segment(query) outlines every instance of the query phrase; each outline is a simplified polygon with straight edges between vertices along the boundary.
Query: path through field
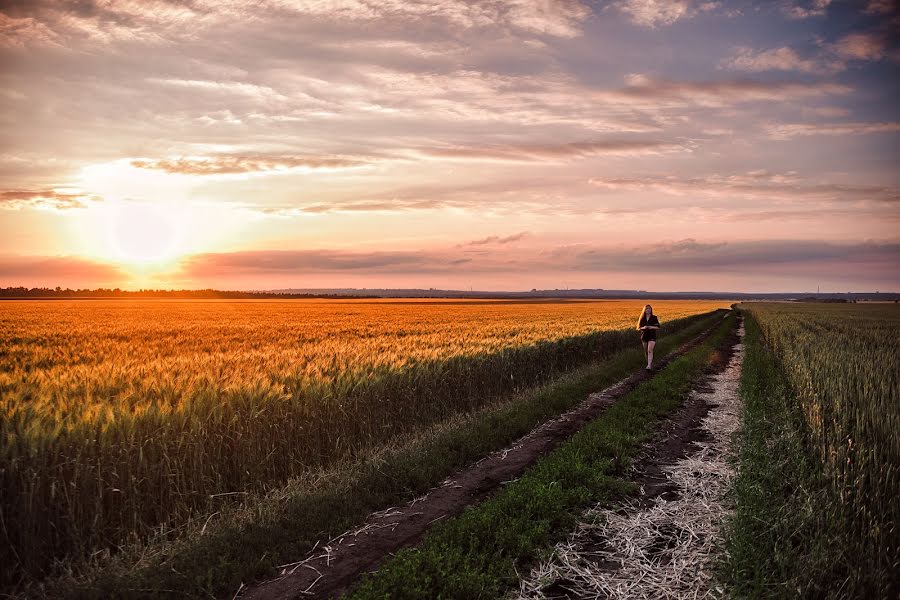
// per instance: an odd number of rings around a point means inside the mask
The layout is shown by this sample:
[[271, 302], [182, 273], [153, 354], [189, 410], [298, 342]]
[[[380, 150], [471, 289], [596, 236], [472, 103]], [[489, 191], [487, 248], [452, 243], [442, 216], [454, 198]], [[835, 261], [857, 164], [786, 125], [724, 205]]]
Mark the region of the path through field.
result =
[[[505, 483], [518, 477], [540, 458], [584, 426], [610, 405], [651, 375], [641, 370], [600, 392], [592, 394], [581, 404], [557, 418], [546, 422], [519, 440], [515, 445], [487, 456], [474, 465], [452, 476], [427, 494], [402, 507], [392, 507], [372, 515], [358, 528], [320, 543], [306, 556], [293, 563], [282, 565], [279, 578], [241, 590], [240, 597], [246, 599], [324, 598], [333, 597], [348, 588], [365, 572], [373, 569], [391, 553], [418, 542], [435, 521], [460, 513], [467, 506], [480, 502]], [[656, 362], [656, 368], [660, 369], [704, 340], [716, 325]]]
[[744, 331], [742, 324], [727, 367], [695, 387], [684, 408], [670, 420], [668, 428], [637, 464], [635, 480], [642, 484], [642, 494], [637, 499], [610, 509], [600, 507], [586, 511], [580, 524], [567, 540], [556, 545], [550, 557], [533, 568], [520, 582], [519, 592], [511, 597], [520, 600], [572, 598], [688, 598], [721, 597], [724, 592], [711, 581], [710, 571], [721, 536], [720, 526], [729, 509], [724, 497], [735, 471], [727, 460], [732, 453], [731, 438], [739, 426], [741, 405], [738, 390], [743, 354], [742, 339]]

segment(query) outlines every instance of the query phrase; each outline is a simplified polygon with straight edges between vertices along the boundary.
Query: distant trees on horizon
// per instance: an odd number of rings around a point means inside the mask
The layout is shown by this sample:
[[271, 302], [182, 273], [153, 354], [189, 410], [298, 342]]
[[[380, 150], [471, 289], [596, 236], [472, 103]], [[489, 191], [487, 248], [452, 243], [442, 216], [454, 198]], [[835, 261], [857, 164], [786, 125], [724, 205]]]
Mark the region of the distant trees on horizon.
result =
[[0, 298], [41, 298], [45, 299], [64, 298], [175, 298], [198, 299], [259, 299], [316, 298], [321, 297], [334, 298], [345, 297], [334, 294], [287, 293], [271, 292], [225, 291], [212, 289], [190, 290], [142, 289], [134, 291], [117, 288], [75, 289], [57, 287], [53, 288], [41, 287], [30, 288], [24, 287], [14, 287], [0, 288]]

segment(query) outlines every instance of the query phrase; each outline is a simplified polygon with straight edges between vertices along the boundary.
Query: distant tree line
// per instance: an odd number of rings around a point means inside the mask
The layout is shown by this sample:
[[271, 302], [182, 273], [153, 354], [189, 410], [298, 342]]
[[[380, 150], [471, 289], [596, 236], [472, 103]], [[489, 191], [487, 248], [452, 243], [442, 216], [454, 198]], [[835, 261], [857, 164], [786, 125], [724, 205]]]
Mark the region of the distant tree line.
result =
[[78, 298], [163, 298], [186, 299], [284, 299], [307, 298], [361, 298], [356, 296], [332, 294], [288, 293], [268, 292], [224, 291], [211, 289], [191, 290], [143, 289], [134, 291], [117, 288], [75, 289], [57, 287], [53, 288], [45, 288], [8, 287], [0, 289], [0, 299], [25, 298], [51, 299]]
[[795, 301], [800, 302], [806, 302], [829, 303], [854, 303], [857, 301], [853, 299], [841, 298], [820, 298], [809, 296], [811, 297], [807, 297], [799, 298]]

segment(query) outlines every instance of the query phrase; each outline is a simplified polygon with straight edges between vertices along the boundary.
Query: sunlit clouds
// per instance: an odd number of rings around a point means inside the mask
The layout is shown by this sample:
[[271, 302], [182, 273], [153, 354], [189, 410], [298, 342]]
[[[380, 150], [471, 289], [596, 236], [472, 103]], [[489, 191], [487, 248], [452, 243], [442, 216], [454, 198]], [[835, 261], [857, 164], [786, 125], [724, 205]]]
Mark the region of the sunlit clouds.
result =
[[0, 11], [0, 132], [0, 285], [274, 288], [293, 287], [414, 287], [524, 289], [560, 286], [645, 289], [803, 290], [817, 287], [890, 289], [899, 285], [900, 112], [897, 108], [900, 18], [895, 1], [788, 0], [768, 3], [632, 0], [589, 2], [574, 0], [327, 2], [272, 0], [257, 2], [8, 1]]

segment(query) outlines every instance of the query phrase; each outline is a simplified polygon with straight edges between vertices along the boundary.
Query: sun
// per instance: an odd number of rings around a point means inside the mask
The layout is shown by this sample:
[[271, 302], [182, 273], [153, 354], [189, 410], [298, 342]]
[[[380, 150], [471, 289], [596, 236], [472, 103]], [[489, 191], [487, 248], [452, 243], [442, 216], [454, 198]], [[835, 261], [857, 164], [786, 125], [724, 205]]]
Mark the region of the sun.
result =
[[92, 165], [82, 168], [77, 187], [103, 198], [103, 202], [92, 205], [74, 225], [79, 230], [79, 237], [90, 254], [104, 261], [114, 263], [135, 274], [146, 274], [163, 271], [174, 265], [189, 249], [186, 231], [195, 226], [185, 208], [190, 189], [185, 178], [159, 172], [136, 168], [129, 159]]
[[72, 187], [101, 199], [78, 211], [68, 211], [61, 223], [72, 247], [77, 249], [77, 253], [98, 262], [115, 266], [128, 278], [131, 285], [154, 285], [175, 277], [183, 277], [189, 256], [231, 247], [235, 240], [247, 242], [246, 232], [258, 221], [237, 203], [230, 203], [227, 196], [213, 195], [203, 187], [209, 182], [184, 175], [136, 167], [133, 159], [120, 159], [111, 162], [94, 164], [82, 168]]
[[183, 228], [184, 224], [174, 212], [171, 206], [163, 206], [146, 201], [119, 201], [108, 207], [104, 219], [110, 258], [120, 263], [137, 267], [160, 267], [169, 265], [178, 259], [182, 252]]

